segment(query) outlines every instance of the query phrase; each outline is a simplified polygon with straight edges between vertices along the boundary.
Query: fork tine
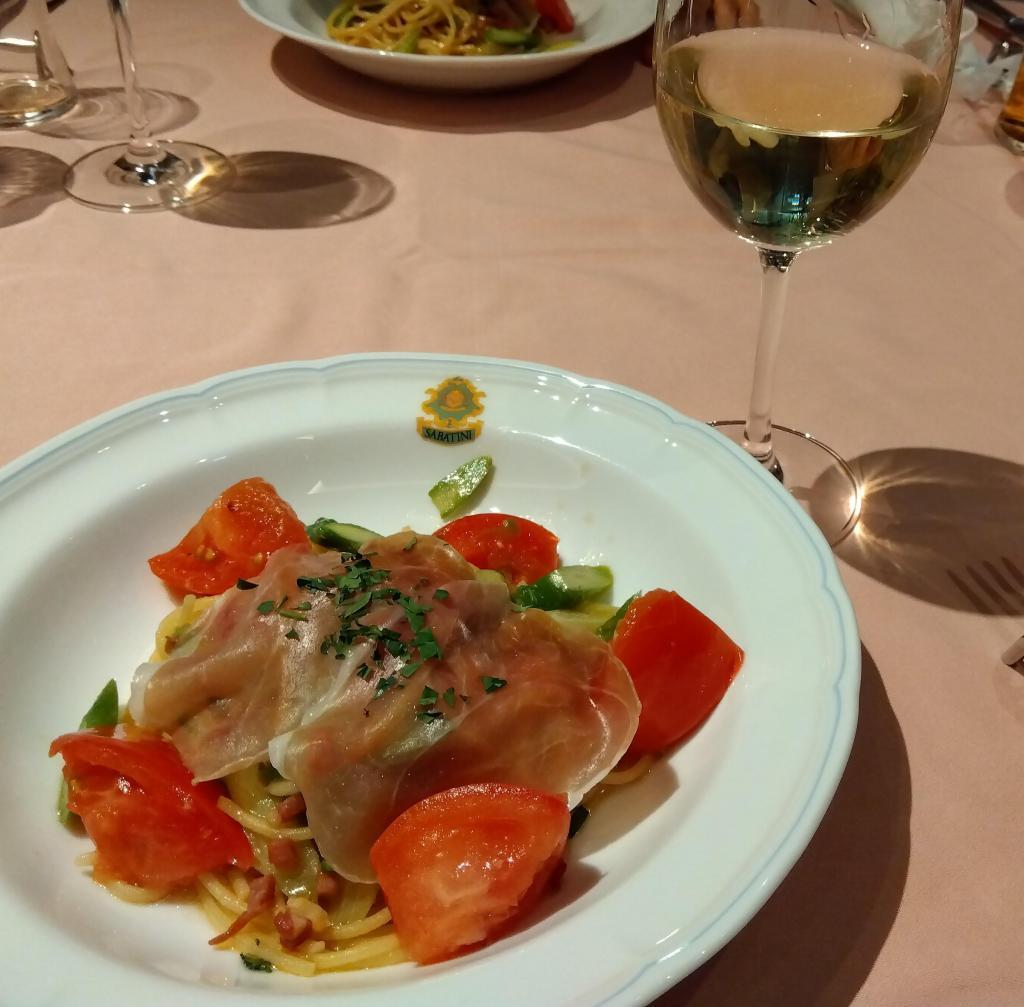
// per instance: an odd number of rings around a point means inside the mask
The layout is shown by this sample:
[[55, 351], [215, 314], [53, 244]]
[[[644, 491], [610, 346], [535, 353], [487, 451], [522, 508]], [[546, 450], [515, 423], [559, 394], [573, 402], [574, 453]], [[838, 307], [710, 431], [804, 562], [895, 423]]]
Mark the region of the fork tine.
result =
[[1008, 557], [1003, 557], [1003, 564], [1008, 571], [1021, 586], [1024, 587], [1024, 574], [1016, 564]]
[[1018, 601], [1024, 598], [1019, 587], [1008, 580], [995, 564], [989, 561], [983, 561], [981, 564], [988, 573], [995, 584], [1011, 598]]
[[975, 592], [971, 588], [967, 583], [952, 570], [946, 570], [947, 575], [954, 585], [972, 606], [975, 610], [984, 615], [992, 615], [996, 614], [991, 607]]
[[972, 578], [976, 585], [994, 604], [997, 609], [1001, 609], [1003, 614], [1014, 615], [1013, 607], [1001, 593], [993, 587], [989, 581], [973, 567], [967, 566], [964, 571]]

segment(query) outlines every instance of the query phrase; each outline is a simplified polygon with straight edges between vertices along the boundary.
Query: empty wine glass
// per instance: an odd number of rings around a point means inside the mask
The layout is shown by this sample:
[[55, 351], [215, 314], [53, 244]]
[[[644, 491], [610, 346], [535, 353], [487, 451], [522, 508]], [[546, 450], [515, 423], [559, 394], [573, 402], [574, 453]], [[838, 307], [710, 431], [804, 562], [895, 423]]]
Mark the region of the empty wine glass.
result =
[[832, 545], [852, 530], [860, 513], [862, 491], [851, 469], [835, 451], [809, 435], [771, 422], [772, 392], [789, 270], [799, 251], [829, 243], [877, 212], [905, 182], [927, 150], [946, 103], [953, 68], [962, 0], [659, 0], [655, 44], [657, 106], [663, 133], [682, 177], [706, 209], [726, 227], [757, 248], [763, 272], [761, 318], [747, 420], [714, 423], [801, 497]]
[[88, 206], [127, 213], [174, 208], [197, 203], [222, 191], [230, 182], [234, 173], [230, 160], [215, 150], [195, 143], [154, 139], [137, 82], [131, 31], [127, 13], [127, 0], [107, 0], [114, 27], [130, 123], [130, 136], [127, 144], [107, 146], [93, 151], [74, 162], [66, 175], [64, 188], [71, 197]]

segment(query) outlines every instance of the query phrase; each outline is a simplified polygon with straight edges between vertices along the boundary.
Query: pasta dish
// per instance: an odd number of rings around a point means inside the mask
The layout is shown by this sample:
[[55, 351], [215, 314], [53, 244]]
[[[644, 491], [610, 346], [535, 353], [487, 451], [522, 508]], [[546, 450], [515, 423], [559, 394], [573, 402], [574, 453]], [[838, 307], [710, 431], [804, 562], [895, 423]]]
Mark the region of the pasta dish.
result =
[[[710, 714], [740, 667], [744, 654], [719, 627], [673, 592], [655, 588], [614, 607], [601, 600], [613, 586], [607, 566], [559, 565], [558, 537], [541, 525], [517, 515], [482, 513], [455, 518], [429, 534], [406, 530], [386, 535], [324, 517], [306, 526], [267, 481], [251, 477], [226, 489], [175, 547], [150, 559], [150, 567], [182, 600], [157, 628], [155, 653], [135, 671], [126, 708], [120, 706], [114, 681], [105, 687], [75, 733], [61, 735], [50, 748], [64, 760], [61, 817], [83, 826], [96, 848], [79, 859], [116, 896], [138, 903], [191, 892], [211, 923], [213, 947], [235, 951], [249, 969], [301, 975], [413, 960], [424, 965], [454, 957], [499, 938], [559, 882], [567, 845], [607, 786], [630, 782]], [[486, 474], [478, 463], [430, 491], [442, 515], [469, 503]]]
[[477, 56], [532, 52], [561, 47], [572, 43], [566, 36], [574, 30], [574, 20], [565, 0], [344, 0], [326, 19], [326, 32], [331, 39], [350, 45], [412, 54]]

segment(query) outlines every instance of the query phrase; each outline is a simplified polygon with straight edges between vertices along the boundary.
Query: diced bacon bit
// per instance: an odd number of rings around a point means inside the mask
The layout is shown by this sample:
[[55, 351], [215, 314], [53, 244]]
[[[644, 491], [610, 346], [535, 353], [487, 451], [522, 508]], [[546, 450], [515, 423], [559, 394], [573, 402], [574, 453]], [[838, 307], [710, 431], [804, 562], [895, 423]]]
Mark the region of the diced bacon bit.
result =
[[273, 866], [287, 872], [293, 871], [298, 867], [299, 861], [298, 853], [294, 842], [287, 838], [278, 838], [270, 841], [268, 845], [268, 859]]
[[291, 949], [296, 947], [309, 937], [312, 931], [312, 924], [309, 919], [291, 911], [287, 910], [275, 915], [274, 924], [279, 934], [282, 946]]
[[305, 800], [301, 794], [294, 794], [282, 800], [277, 807], [277, 815], [280, 822], [284, 823], [292, 820], [306, 811]]
[[246, 910], [234, 920], [227, 930], [208, 941], [210, 945], [217, 945], [231, 938], [241, 930], [253, 919], [274, 906], [276, 889], [275, 878], [271, 875], [261, 875], [250, 883], [247, 905]]
[[322, 873], [317, 877], [316, 894], [318, 901], [327, 901], [335, 899], [340, 895], [342, 888], [342, 882], [338, 875], [331, 873]]

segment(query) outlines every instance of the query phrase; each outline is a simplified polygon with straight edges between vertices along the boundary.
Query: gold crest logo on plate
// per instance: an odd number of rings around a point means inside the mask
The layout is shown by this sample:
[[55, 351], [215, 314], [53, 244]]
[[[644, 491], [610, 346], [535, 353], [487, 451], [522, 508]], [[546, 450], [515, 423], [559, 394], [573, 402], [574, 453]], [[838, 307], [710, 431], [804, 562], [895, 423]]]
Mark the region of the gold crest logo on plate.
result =
[[483, 422], [475, 419], [482, 414], [484, 407], [482, 401], [486, 394], [475, 387], [471, 381], [460, 376], [453, 376], [426, 390], [427, 397], [421, 406], [427, 417], [418, 417], [416, 425], [419, 436], [426, 440], [444, 444], [460, 444], [476, 440], [482, 432]]

